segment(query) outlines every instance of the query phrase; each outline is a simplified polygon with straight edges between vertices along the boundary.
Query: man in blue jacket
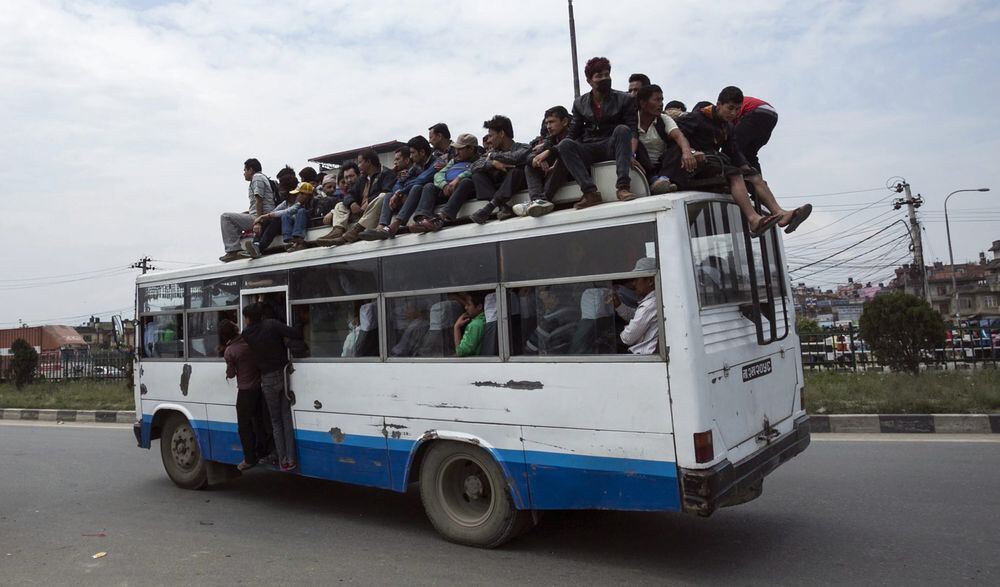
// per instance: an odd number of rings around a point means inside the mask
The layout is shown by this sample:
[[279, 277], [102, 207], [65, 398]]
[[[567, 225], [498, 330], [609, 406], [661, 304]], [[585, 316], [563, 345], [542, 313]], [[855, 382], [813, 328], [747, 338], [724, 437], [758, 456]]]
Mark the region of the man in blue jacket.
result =
[[384, 240], [394, 238], [401, 226], [408, 222], [419, 203], [423, 187], [432, 181], [436, 172], [431, 144], [422, 136], [415, 136], [407, 142], [412, 166], [405, 177], [399, 177], [393, 189], [393, 194], [382, 208], [378, 226], [364, 231], [359, 237], [363, 240]]

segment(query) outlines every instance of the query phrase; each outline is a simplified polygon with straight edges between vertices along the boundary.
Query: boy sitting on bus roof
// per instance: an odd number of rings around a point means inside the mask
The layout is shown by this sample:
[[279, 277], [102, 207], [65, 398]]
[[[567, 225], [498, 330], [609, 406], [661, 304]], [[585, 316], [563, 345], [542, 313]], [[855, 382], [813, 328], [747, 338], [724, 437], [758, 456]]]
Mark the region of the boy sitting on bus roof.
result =
[[603, 57], [594, 57], [588, 61], [585, 67], [586, 80], [593, 89], [575, 100], [573, 106], [573, 119], [568, 132], [568, 137], [559, 144], [558, 149], [562, 160], [581, 188], [583, 196], [573, 207], [580, 209], [600, 204], [603, 200], [590, 174], [590, 166], [600, 161], [615, 160], [617, 173], [616, 192], [618, 200], [625, 201], [633, 199], [634, 195], [630, 190], [630, 171], [637, 144], [637, 125], [638, 115], [635, 101], [629, 94], [611, 89], [611, 65], [608, 59]]
[[479, 355], [485, 329], [486, 320], [484, 310], [486, 292], [471, 292], [461, 297], [465, 312], [459, 316], [454, 325], [453, 332], [456, 355], [462, 357]]
[[515, 216], [508, 203], [514, 194], [526, 187], [524, 166], [528, 163], [531, 151], [528, 144], [515, 142], [511, 119], [502, 115], [497, 115], [483, 123], [492, 148], [470, 166], [478, 200], [489, 200], [484, 206], [471, 215], [471, 219], [479, 225], [488, 222], [493, 212], [497, 210], [498, 221]]
[[289, 191], [286, 199], [279, 204], [270, 212], [257, 217], [254, 228], [255, 234], [261, 232], [263, 236], [259, 240], [255, 237], [252, 241], [247, 241], [247, 252], [255, 258], [260, 256], [263, 248], [267, 247], [271, 241], [263, 231], [259, 231], [260, 226], [266, 224], [269, 229], [268, 234], [278, 225], [287, 251], [292, 252], [305, 249], [305, 236], [311, 211], [311, 203], [314, 192], [314, 186], [307, 182], [302, 182], [296, 188]]
[[524, 169], [529, 201], [525, 204], [518, 204], [513, 207], [515, 214], [536, 217], [552, 212], [554, 205], [551, 200], [556, 191], [563, 186], [568, 178], [568, 172], [559, 159], [557, 145], [568, 135], [568, 129], [572, 119], [564, 106], [558, 105], [545, 111], [543, 121], [542, 134], [533, 144], [533, 149], [528, 163]]
[[341, 203], [337, 204], [332, 212], [331, 223], [333, 227], [329, 233], [317, 240], [318, 245], [333, 246], [355, 242], [364, 230], [375, 226], [379, 217], [384, 195], [392, 190], [396, 178], [392, 170], [383, 167], [375, 150], [370, 148], [361, 152], [357, 158], [357, 164], [361, 174], [354, 186]]
[[[783, 209], [777, 202], [758, 170], [750, 167], [735, 141], [732, 122], [740, 112], [743, 101], [743, 93], [738, 87], [730, 86], [721, 90], [716, 104], [702, 107], [678, 118], [676, 123], [697, 153], [698, 165], [692, 172], [685, 168], [680, 150], [674, 144], [664, 155], [664, 169], [673, 182], [683, 189], [693, 180], [722, 175], [727, 178], [732, 195], [749, 225], [752, 237], [762, 235], [776, 225], [785, 227], [785, 233], [792, 233], [809, 215], [813, 206], [806, 204], [791, 211]], [[757, 213], [751, 200], [746, 185], [748, 181], [753, 187], [756, 195], [770, 213], [763, 215]]]
[[[658, 325], [654, 276], [633, 278], [631, 288], [642, 298], [637, 307], [633, 308], [622, 303], [617, 293], [611, 294], [611, 302], [614, 306], [617, 313], [624, 319], [629, 321], [620, 335], [621, 341], [627, 345], [631, 353], [637, 355], [650, 355], [656, 353], [658, 337]], [[653, 271], [657, 268], [655, 259], [644, 257], [638, 260], [633, 271]]]

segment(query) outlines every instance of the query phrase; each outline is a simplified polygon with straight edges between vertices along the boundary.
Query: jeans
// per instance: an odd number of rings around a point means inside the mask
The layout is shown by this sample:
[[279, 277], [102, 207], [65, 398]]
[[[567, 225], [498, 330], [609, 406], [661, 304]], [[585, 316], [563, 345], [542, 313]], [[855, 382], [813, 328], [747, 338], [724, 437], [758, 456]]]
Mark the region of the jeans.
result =
[[[442, 189], [437, 187], [432, 182], [423, 187], [418, 207], [412, 216], [419, 218], [429, 218], [434, 216], [433, 210], [438, 203], [446, 198]], [[462, 205], [476, 193], [472, 178], [464, 178], [459, 182], [458, 186], [447, 201], [444, 213], [448, 214], [449, 218], [454, 219]]]
[[[526, 188], [525, 166], [521, 165], [509, 170], [500, 177], [492, 173], [473, 173], [474, 182], [477, 176], [483, 176], [485, 180], [480, 180], [477, 184], [477, 199], [484, 199], [483, 195], [492, 191], [491, 200], [497, 207], [510, 201], [514, 194]], [[484, 193], [479, 193], [481, 188]]]
[[457, 218], [463, 204], [474, 196], [479, 200], [491, 200], [496, 189], [495, 185], [490, 178], [483, 173], [472, 173], [471, 178], [466, 178], [461, 181], [446, 203], [443, 212], [449, 218], [453, 220]]
[[524, 166], [525, 181], [529, 194], [530, 200], [541, 199], [551, 201], [553, 196], [566, 182], [568, 178], [568, 172], [566, 167], [561, 161], [557, 160], [552, 166], [548, 174], [544, 173], [541, 169], [536, 168], [530, 165]]
[[260, 387], [238, 391], [236, 401], [237, 427], [245, 462], [252, 464], [256, 463], [262, 455], [257, 453], [258, 439], [255, 422], [259, 414], [259, 404], [261, 397], [261, 391]]
[[309, 211], [305, 208], [300, 208], [293, 214], [286, 214], [281, 217], [281, 228], [284, 242], [290, 241], [295, 237], [304, 239], [309, 220]]
[[742, 117], [735, 127], [734, 132], [734, 137], [737, 144], [750, 166], [761, 171], [758, 155], [760, 149], [767, 144], [778, 121], [778, 113], [766, 110], [756, 109]]
[[615, 186], [619, 189], [628, 189], [630, 185], [630, 172], [632, 156], [632, 132], [626, 125], [617, 125], [610, 138], [592, 142], [582, 142], [571, 139], [564, 139], [555, 147], [559, 150], [560, 159], [577, 182], [584, 193], [598, 191], [590, 173], [590, 166], [598, 162], [612, 160], [616, 161], [617, 181]]
[[419, 205], [424, 186], [417, 185], [412, 187], [405, 196], [404, 201], [398, 211], [394, 214], [389, 205], [387, 200], [383, 202], [378, 224], [388, 226], [393, 218], [398, 219], [401, 225], [407, 223]]
[[270, 246], [275, 237], [281, 233], [282, 229], [282, 224], [275, 219], [273, 219], [263, 224], [260, 237], [255, 239], [254, 241], [258, 246], [262, 253]]
[[276, 451], [280, 460], [296, 460], [295, 438], [290, 405], [285, 391], [283, 370], [261, 374], [261, 390], [270, 414]]

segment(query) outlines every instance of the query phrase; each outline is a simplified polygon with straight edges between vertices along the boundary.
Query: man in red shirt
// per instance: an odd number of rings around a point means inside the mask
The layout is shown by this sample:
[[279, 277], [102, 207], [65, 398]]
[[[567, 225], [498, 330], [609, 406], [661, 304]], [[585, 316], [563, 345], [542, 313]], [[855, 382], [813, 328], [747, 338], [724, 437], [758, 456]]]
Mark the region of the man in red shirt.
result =
[[772, 132], [778, 120], [778, 114], [774, 108], [766, 102], [755, 97], [745, 96], [741, 109], [736, 119], [735, 128], [735, 139], [737, 144], [750, 166], [762, 172], [758, 156], [759, 150], [768, 143]]

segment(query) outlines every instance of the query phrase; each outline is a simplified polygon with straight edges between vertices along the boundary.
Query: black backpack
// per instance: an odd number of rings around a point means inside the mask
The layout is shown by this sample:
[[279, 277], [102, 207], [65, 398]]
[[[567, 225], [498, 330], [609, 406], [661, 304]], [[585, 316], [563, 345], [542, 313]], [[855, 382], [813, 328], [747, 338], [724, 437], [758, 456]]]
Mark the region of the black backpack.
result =
[[269, 183], [272, 190], [272, 194], [273, 204], [276, 207], [282, 201], [279, 192], [279, 187], [278, 182], [271, 178], [267, 178]]

